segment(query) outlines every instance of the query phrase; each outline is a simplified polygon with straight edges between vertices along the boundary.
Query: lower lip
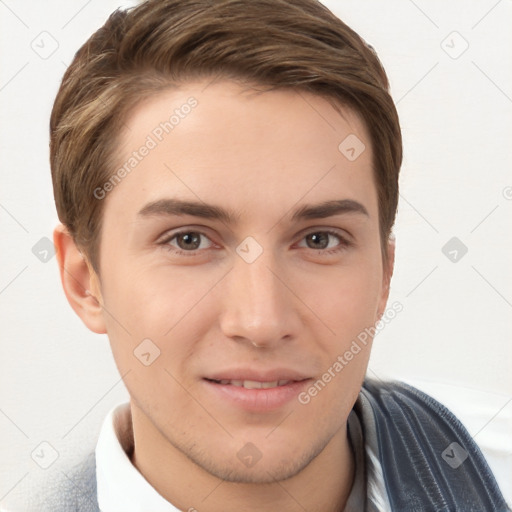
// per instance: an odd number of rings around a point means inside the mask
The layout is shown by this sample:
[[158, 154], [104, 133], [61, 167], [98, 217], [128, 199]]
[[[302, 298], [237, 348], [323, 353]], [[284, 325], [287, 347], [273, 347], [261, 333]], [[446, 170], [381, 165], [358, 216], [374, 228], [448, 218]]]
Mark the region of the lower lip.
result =
[[311, 379], [293, 382], [282, 386], [278, 386], [273, 388], [249, 389], [239, 386], [220, 384], [204, 379], [203, 380], [208, 390], [225, 401], [244, 410], [254, 412], [265, 412], [277, 410], [297, 397], [300, 392], [309, 384]]

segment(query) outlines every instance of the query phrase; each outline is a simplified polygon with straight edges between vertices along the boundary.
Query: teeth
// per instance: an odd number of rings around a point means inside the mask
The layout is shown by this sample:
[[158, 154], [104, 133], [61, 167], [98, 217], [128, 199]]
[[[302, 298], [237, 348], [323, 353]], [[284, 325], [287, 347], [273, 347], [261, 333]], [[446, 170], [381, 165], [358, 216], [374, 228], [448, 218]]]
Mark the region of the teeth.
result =
[[228, 380], [224, 379], [217, 382], [223, 385], [231, 385], [239, 387], [243, 387], [247, 389], [265, 389], [272, 388], [285, 385], [292, 381], [286, 380], [278, 380], [270, 382], [263, 382], [247, 380]]

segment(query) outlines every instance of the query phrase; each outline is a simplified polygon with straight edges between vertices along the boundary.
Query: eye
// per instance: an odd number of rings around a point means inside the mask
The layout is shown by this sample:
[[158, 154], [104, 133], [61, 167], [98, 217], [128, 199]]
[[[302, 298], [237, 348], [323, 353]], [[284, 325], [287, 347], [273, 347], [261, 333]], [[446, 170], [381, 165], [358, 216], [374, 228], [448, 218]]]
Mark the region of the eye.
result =
[[[330, 230], [318, 230], [306, 234], [303, 239], [306, 241], [306, 247], [312, 249], [321, 251], [328, 254], [338, 252], [352, 245], [346, 238], [336, 231]], [[300, 247], [304, 247], [304, 245], [299, 245]]]
[[[174, 254], [188, 256], [198, 256], [204, 251], [212, 248], [216, 245], [210, 240], [208, 236], [199, 231], [189, 230], [184, 230], [167, 235], [163, 240], [157, 243]], [[323, 254], [331, 254], [339, 252], [349, 247], [353, 244], [339, 232], [332, 230], [315, 230], [304, 235], [297, 247], [315, 250]]]
[[[161, 241], [160, 244], [164, 246], [167, 249], [178, 254], [182, 254], [188, 256], [193, 256], [197, 255], [196, 251], [212, 248], [213, 244], [205, 234], [197, 231], [189, 231], [183, 231], [175, 233]], [[203, 243], [203, 239], [209, 241], [211, 244]]]

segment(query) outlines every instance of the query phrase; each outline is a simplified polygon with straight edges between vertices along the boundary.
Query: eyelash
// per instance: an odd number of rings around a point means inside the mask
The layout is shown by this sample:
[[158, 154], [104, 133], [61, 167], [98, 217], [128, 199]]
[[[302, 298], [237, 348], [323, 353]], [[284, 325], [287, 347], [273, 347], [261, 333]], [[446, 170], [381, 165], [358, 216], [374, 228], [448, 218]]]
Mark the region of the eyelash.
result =
[[[165, 249], [178, 255], [182, 255], [188, 257], [199, 257], [201, 252], [209, 249], [196, 249], [187, 251], [171, 246], [170, 242], [181, 235], [193, 233], [208, 238], [208, 236], [200, 231], [188, 230], [184, 230], [172, 234], [171, 236], [167, 237], [159, 243]], [[316, 251], [326, 255], [338, 253], [352, 246], [354, 244], [345, 238], [339, 233], [333, 230], [324, 229], [322, 230], [314, 230], [304, 234], [301, 240], [305, 239], [308, 236], [314, 234], [328, 234], [333, 236], [339, 240], [339, 245], [333, 249], [316, 249], [306, 248], [312, 251]]]

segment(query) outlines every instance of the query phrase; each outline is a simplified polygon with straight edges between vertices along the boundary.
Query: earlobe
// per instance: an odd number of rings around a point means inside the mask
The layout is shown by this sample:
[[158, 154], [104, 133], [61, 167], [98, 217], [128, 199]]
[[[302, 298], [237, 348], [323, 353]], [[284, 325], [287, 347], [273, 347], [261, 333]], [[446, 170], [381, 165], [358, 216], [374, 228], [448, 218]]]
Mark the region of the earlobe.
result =
[[67, 299], [72, 308], [90, 330], [99, 334], [106, 333], [102, 307], [102, 300], [98, 277], [86, 259], [79, 250], [65, 226], [61, 224], [55, 228], [53, 237], [57, 252], [57, 257], [62, 285]]

